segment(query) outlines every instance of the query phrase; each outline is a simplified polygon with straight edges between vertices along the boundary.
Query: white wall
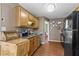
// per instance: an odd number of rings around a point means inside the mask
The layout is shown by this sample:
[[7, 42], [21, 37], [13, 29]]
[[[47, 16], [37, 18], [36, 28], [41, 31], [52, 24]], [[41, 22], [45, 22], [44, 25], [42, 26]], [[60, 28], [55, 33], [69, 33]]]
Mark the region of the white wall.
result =
[[[0, 5], [0, 32], [1, 30], [1, 3]], [[0, 33], [0, 40], [1, 38], [1, 31]]]
[[2, 16], [3, 20], [2, 25], [4, 27], [6, 27], [6, 31], [10, 31], [15, 30], [16, 23], [15, 14], [15, 6], [19, 5], [15, 3], [6, 3], [4, 4], [3, 2], [2, 7]]
[[0, 5], [0, 30], [1, 28], [1, 3]]
[[[0, 29], [1, 27], [1, 3], [0, 5]], [[1, 45], [0, 47], [0, 56], [1, 54]], [[1, 38], [1, 31], [0, 33], [0, 40]]]
[[[49, 31], [49, 36], [50, 40], [49, 38], [50, 41], [60, 42], [60, 32], [64, 25], [63, 26], [64, 20], [64, 18], [62, 18], [58, 19], [50, 20], [49, 24], [50, 22], [49, 27], [50, 30]], [[59, 21], [63, 22], [61, 24], [56, 26], [56, 25], [58, 22]], [[56, 22], [54, 23], [53, 22], [54, 20]], [[50, 24], [52, 23], [54, 24]], [[60, 30], [59, 28], [60, 26]], [[54, 25], [54, 28], [53, 26]]]
[[44, 19], [45, 18], [41, 17], [39, 19], [39, 26], [38, 33], [42, 33], [43, 35], [41, 37], [41, 42], [43, 45], [44, 41]]
[[42, 17], [40, 17], [39, 20], [39, 26], [38, 33], [42, 33], [43, 34], [42, 37], [41, 41], [43, 45], [45, 42], [45, 33], [44, 28], [45, 20], [48, 20], [46, 18]]

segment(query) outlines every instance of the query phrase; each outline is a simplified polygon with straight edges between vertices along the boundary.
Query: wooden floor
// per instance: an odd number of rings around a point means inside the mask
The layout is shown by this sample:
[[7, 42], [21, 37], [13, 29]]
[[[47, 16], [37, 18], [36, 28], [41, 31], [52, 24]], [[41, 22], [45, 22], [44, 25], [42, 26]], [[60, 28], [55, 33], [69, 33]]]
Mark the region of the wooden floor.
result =
[[64, 56], [64, 49], [60, 43], [54, 42], [49, 42], [43, 45], [39, 48], [37, 50], [33, 55], [34, 56]]

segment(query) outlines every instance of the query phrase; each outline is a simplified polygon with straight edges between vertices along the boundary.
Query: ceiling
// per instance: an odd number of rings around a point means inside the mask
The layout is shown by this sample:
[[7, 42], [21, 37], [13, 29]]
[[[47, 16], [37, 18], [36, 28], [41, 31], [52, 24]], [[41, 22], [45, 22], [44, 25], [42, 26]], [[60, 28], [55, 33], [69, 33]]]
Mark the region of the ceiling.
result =
[[57, 3], [55, 4], [56, 6], [54, 11], [52, 12], [48, 12], [46, 8], [47, 8], [47, 5], [46, 7], [47, 3], [21, 3], [19, 4], [27, 10], [34, 15], [38, 17], [42, 17], [43, 16], [48, 18], [51, 19], [59, 18], [66, 17], [70, 14], [73, 12], [71, 11], [74, 11], [79, 5], [78, 3]]

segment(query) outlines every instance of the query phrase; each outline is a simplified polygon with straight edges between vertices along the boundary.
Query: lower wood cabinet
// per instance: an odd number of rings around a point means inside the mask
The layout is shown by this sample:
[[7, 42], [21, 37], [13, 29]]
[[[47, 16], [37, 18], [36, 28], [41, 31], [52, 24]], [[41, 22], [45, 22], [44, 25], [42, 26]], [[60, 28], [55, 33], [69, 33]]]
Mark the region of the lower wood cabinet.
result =
[[36, 36], [34, 38], [34, 52], [37, 48], [37, 44], [38, 44], [37, 40], [38, 40]]
[[3, 42], [3, 41], [0, 42], [1, 46], [1, 56], [31, 56], [36, 50], [40, 45], [40, 39], [38, 35], [31, 37], [27, 39], [20, 38], [18, 39], [7, 41]]
[[33, 39], [34, 41], [33, 37], [31, 38], [29, 38], [29, 55], [32, 55], [34, 50], [34, 43]]
[[29, 38], [30, 43], [29, 41], [30, 44], [29, 45], [29, 55], [32, 55], [40, 45], [40, 40], [39, 36], [36, 36]]
[[41, 42], [41, 40], [40, 36], [37, 36], [37, 47], [39, 47]]
[[1, 42], [1, 56], [23, 56], [28, 55], [28, 44], [29, 42], [27, 38], [27, 40], [21, 39], [16, 39], [18, 40], [13, 40], [5, 42]]

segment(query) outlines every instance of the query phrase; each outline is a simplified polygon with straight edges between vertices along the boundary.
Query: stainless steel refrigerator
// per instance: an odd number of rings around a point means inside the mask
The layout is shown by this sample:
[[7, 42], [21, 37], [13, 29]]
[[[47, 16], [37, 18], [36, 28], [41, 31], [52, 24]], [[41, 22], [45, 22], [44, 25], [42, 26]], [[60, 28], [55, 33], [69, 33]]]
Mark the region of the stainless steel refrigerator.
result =
[[67, 56], [79, 56], [79, 11], [73, 11], [75, 12], [71, 12], [73, 13], [67, 17], [65, 21], [64, 32], [64, 38], [65, 36], [64, 41], [64, 55]]

